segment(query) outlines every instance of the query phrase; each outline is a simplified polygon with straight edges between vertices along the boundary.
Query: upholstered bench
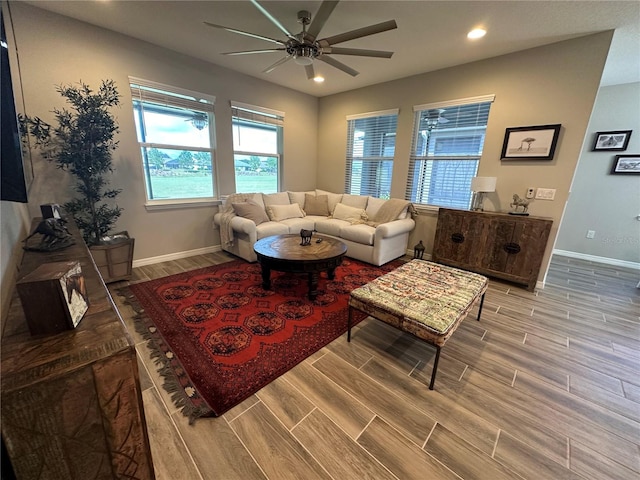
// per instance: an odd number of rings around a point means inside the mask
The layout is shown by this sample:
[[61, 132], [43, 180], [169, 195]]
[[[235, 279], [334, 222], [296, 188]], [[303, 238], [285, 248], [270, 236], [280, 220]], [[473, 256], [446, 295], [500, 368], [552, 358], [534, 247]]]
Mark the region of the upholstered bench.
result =
[[394, 270], [352, 291], [350, 295], [347, 341], [351, 340], [352, 315], [353, 309], [359, 310], [404, 332], [409, 333], [436, 347], [436, 354], [429, 388], [433, 391], [441, 348], [450, 337], [472, 308], [476, 302], [480, 302], [477, 319], [479, 322], [488, 281], [484, 276], [424, 260], [414, 259]]

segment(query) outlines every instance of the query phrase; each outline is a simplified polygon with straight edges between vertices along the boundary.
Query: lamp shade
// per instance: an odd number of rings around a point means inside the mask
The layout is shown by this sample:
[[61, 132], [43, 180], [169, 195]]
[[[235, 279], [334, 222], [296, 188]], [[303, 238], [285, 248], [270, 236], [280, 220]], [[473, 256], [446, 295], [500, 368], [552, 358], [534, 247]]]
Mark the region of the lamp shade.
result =
[[473, 177], [471, 181], [471, 191], [476, 192], [494, 192], [496, 187], [497, 177]]

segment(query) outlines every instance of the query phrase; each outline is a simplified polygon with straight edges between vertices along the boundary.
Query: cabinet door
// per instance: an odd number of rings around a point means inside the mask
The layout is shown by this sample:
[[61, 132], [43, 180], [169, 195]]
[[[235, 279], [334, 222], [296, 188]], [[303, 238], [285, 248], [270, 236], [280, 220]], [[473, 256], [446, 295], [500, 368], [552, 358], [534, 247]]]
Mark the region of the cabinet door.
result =
[[433, 252], [434, 261], [458, 267], [472, 267], [479, 266], [482, 261], [482, 250], [481, 246], [485, 233], [485, 218], [481, 215], [475, 215], [469, 212], [441, 209], [440, 208]]
[[486, 252], [483, 262], [485, 268], [490, 271], [502, 274], [503, 278], [508, 278], [528, 285], [536, 280], [544, 253], [551, 225], [549, 220], [499, 217], [491, 219], [486, 245]]

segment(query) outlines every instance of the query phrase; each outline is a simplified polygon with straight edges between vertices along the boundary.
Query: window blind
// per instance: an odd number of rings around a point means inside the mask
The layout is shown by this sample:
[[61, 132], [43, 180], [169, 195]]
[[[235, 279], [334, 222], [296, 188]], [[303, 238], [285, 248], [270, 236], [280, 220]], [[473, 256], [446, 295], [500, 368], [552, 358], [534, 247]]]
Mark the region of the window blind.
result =
[[452, 101], [414, 107], [414, 121], [413, 136], [405, 198], [415, 203], [458, 208], [469, 208], [471, 199], [471, 179], [476, 175], [483, 148], [490, 107], [494, 96], [485, 96], [472, 99]]
[[147, 102], [163, 106], [168, 106], [204, 112], [214, 112], [215, 97], [210, 96], [170, 86], [166, 86], [150, 81], [130, 77], [130, 88], [133, 101]]
[[398, 110], [389, 110], [387, 111], [356, 115], [347, 117], [347, 149], [345, 187], [345, 193], [357, 195], [368, 195], [380, 198], [390, 198], [391, 184], [397, 125]]

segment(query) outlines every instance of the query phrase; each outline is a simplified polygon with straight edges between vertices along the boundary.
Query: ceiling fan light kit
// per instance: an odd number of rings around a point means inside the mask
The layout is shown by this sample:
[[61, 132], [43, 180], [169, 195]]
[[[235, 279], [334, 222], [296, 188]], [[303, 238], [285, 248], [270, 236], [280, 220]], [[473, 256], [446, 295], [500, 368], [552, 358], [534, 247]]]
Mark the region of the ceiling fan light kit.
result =
[[291, 33], [270, 13], [256, 0], [251, 0], [258, 10], [263, 14], [279, 29], [287, 36], [287, 40], [276, 39], [230, 27], [204, 22], [208, 26], [225, 30], [234, 33], [278, 44], [278, 48], [226, 52], [222, 55], [240, 55], [285, 52], [286, 55], [265, 69], [262, 73], [268, 73], [291, 59], [297, 64], [305, 67], [307, 78], [317, 80], [313, 66], [314, 60], [321, 61], [352, 76], [357, 76], [359, 72], [329, 56], [332, 55], [346, 55], [379, 58], [391, 58], [393, 52], [384, 51], [334, 47], [333, 45], [398, 28], [395, 20], [388, 21], [321, 39], [316, 39], [331, 14], [339, 2], [327, 0], [322, 2], [313, 20], [310, 12], [305, 10], [298, 11], [298, 23], [302, 24], [302, 32], [296, 35]]

